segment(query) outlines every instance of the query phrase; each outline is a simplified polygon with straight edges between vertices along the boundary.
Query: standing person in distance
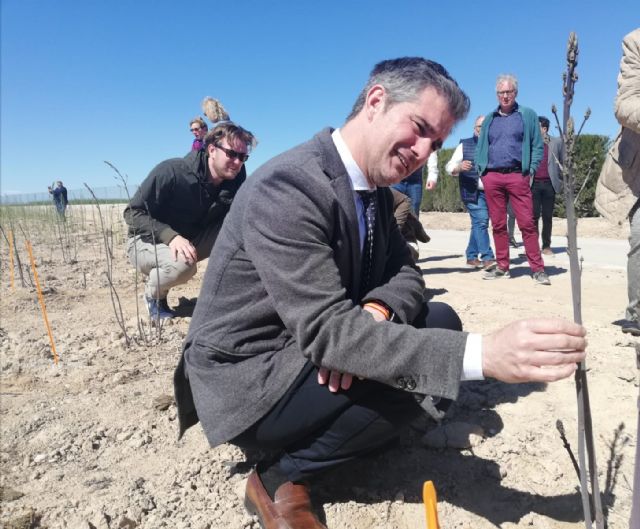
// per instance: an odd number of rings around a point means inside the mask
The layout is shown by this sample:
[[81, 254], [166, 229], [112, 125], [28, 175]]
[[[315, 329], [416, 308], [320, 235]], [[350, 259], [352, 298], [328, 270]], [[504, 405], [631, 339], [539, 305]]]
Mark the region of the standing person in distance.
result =
[[191, 149], [192, 151], [196, 151], [200, 150], [204, 148], [204, 139], [208, 131], [208, 126], [202, 118], [198, 116], [190, 121], [190, 130], [193, 134], [194, 138]]
[[68, 206], [68, 197], [67, 190], [64, 186], [62, 181], [58, 181], [55, 183], [55, 187], [49, 186], [48, 191], [52, 198], [58, 215], [63, 221], [65, 218], [66, 210]]
[[[562, 177], [560, 165], [563, 159], [561, 138], [548, 135], [550, 122], [548, 118], [540, 115], [539, 122], [544, 144], [544, 154], [533, 179], [531, 185], [533, 204], [533, 210], [536, 227], [541, 235], [542, 247], [542, 255], [554, 255], [551, 246], [551, 238], [554, 206], [556, 194], [562, 192]], [[542, 231], [539, 230], [539, 221], [542, 216]]]
[[551, 285], [550, 281], [545, 271], [538, 241], [538, 233], [534, 223], [530, 179], [534, 177], [543, 155], [543, 142], [536, 113], [531, 109], [520, 105], [516, 100], [518, 93], [518, 81], [514, 75], [499, 75], [496, 82], [497, 108], [486, 115], [479, 135], [475, 161], [478, 173], [482, 179], [492, 225], [497, 264], [495, 268], [485, 273], [483, 279], [498, 279], [510, 276], [509, 237], [507, 227], [507, 201], [511, 202], [522, 237], [533, 280], [539, 285]]
[[[618, 88], [615, 103], [615, 116], [621, 126], [621, 130], [607, 155], [596, 186], [595, 206], [602, 215], [611, 221], [620, 224], [628, 219], [630, 224], [629, 249], [627, 265], [628, 303], [625, 312], [625, 321], [622, 326], [622, 332], [640, 337], [640, 27], [624, 37], [622, 46], [623, 51], [618, 78]], [[636, 507], [640, 513], [640, 504]]]
[[483, 184], [477, 173], [474, 161], [479, 132], [485, 117], [481, 115], [476, 118], [474, 125], [473, 137], [461, 139], [445, 167], [446, 171], [453, 176], [459, 176], [460, 197], [471, 219], [471, 228], [469, 240], [466, 250], [466, 262], [468, 266], [478, 269], [491, 270], [495, 265], [495, 258], [491, 245], [488, 231], [489, 221], [489, 216]]
[[[420, 207], [423, 194], [423, 176], [424, 166], [423, 165], [399, 183], [392, 186], [391, 187], [409, 197], [414, 215], [419, 219], [420, 213]], [[427, 179], [424, 185], [424, 189], [431, 190], [435, 187], [438, 177], [438, 163], [437, 152], [434, 151], [427, 159]]]

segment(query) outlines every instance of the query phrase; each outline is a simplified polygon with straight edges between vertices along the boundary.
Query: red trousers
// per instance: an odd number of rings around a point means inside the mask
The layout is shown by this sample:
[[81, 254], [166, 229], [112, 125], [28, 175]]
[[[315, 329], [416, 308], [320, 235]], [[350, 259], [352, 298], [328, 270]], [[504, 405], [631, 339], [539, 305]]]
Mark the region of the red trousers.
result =
[[510, 199], [518, 226], [522, 234], [525, 251], [531, 270], [534, 273], [544, 270], [544, 263], [541, 256], [537, 230], [533, 216], [532, 194], [529, 185], [529, 177], [518, 173], [501, 173], [488, 171], [482, 178], [489, 214], [492, 225], [493, 235], [497, 264], [500, 269], [508, 270], [510, 265], [509, 252], [509, 239], [507, 227], [507, 203]]

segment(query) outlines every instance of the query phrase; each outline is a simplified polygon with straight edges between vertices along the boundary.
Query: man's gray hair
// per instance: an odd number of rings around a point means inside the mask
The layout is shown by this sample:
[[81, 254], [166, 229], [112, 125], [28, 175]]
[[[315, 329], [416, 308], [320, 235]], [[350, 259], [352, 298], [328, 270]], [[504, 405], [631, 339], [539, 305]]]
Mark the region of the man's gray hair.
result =
[[496, 91], [501, 83], [510, 83], [513, 87], [516, 92], [518, 92], [518, 80], [514, 75], [510, 74], [501, 74], [497, 76], [496, 85]]
[[419, 57], [404, 57], [399, 59], [385, 60], [375, 65], [365, 86], [359, 95], [347, 119], [348, 122], [355, 117], [363, 108], [368, 93], [371, 88], [378, 84], [384, 87], [387, 95], [387, 104], [391, 106], [397, 103], [416, 100], [427, 87], [435, 88], [436, 92], [447, 100], [450, 112], [456, 122], [466, 119], [470, 106], [470, 100], [443, 66], [436, 62]]

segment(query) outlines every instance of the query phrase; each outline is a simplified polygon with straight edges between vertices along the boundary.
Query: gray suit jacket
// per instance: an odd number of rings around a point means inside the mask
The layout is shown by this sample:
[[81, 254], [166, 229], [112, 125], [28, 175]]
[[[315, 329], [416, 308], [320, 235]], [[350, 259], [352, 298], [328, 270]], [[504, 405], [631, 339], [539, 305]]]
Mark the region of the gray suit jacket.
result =
[[[265, 415], [286, 391], [307, 361], [421, 394], [453, 398], [457, 396], [467, 334], [439, 329], [418, 329], [402, 323], [414, 321], [422, 305], [424, 282], [393, 219], [393, 203], [389, 189], [377, 189], [379, 206], [376, 227], [371, 289], [364, 297], [359, 294], [361, 257], [357, 216], [349, 177], [332, 141], [330, 129], [325, 129], [310, 141], [276, 157], [257, 170], [241, 188], [226, 219], [210, 259], [174, 381], [182, 433], [199, 419], [212, 446], [231, 440]], [[380, 299], [389, 306], [401, 323], [375, 322], [359, 305], [365, 299]]]

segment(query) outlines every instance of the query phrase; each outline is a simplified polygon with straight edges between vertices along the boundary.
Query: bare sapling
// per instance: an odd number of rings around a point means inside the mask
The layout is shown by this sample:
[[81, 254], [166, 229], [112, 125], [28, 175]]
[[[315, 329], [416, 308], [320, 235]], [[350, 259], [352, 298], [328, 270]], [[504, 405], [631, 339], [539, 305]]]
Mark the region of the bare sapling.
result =
[[[138, 255], [137, 246], [134, 244], [134, 293], [135, 299], [136, 321], [139, 334], [144, 343], [147, 344], [149, 340], [145, 331], [142, 318], [140, 312], [140, 297], [139, 292], [140, 278], [138, 270]], [[105, 160], [104, 163], [110, 167], [117, 175], [115, 178], [121, 182], [126, 194], [128, 203], [131, 199], [131, 198], [127, 183], [128, 181], [128, 175], [122, 175], [115, 165], [110, 162]]]
[[85, 183], [83, 183], [93, 197], [98, 213], [103, 241], [103, 245], [105, 252], [105, 273], [107, 278], [112, 306], [116, 320], [123, 334], [125, 341], [125, 345], [129, 348], [131, 341], [126, 329], [126, 325], [119, 296], [113, 280], [113, 253], [108, 232], [105, 226], [101, 210], [99, 201], [91, 188]]
[[[567, 70], [563, 75], [563, 91], [564, 101], [562, 127], [560, 125], [555, 104], [552, 109], [563, 143], [563, 162], [560, 166], [564, 184], [564, 195], [567, 223], [567, 249], [569, 258], [574, 321], [582, 325], [581, 302], [581, 269], [579, 260], [577, 240], [577, 221], [575, 210], [574, 188], [575, 184], [575, 154], [576, 138], [590, 115], [590, 110], [586, 112], [583, 122], [577, 134], [570, 113], [574, 92], [574, 86], [578, 78], [576, 70], [578, 53], [578, 43], [576, 34], [572, 32], [569, 37], [567, 51]], [[591, 529], [593, 519], [597, 529], [604, 529], [604, 522], [593, 438], [593, 429], [588, 390], [586, 365], [584, 361], [579, 363], [575, 376], [578, 410], [578, 454], [581, 494], [586, 528]], [[591, 486], [591, 496], [589, 492], [589, 481]]]
[[17, 247], [15, 237], [13, 236], [14, 230], [9, 228], [10, 238], [6, 234], [2, 226], [0, 224], [0, 231], [5, 239], [12, 253], [10, 257], [11, 261], [15, 257], [16, 266], [20, 279], [22, 288], [26, 288], [26, 284], [22, 267], [22, 265]]

